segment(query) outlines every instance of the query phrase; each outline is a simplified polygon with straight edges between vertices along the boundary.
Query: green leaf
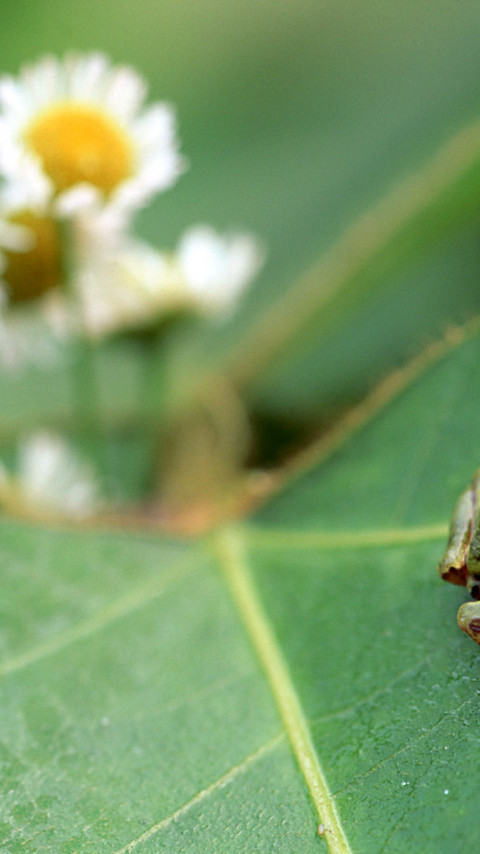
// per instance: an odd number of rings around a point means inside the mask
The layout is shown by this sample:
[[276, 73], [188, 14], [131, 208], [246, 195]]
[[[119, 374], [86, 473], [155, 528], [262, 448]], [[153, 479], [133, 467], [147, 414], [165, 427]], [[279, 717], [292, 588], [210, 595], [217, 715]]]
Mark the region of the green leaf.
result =
[[[12, 72], [41, 53], [98, 47], [118, 61], [131, 63], [146, 75], [153, 98], [166, 98], [177, 106], [182, 147], [191, 165], [172, 192], [162, 194], [137, 223], [139, 232], [158, 245], [172, 247], [184, 229], [195, 222], [211, 222], [220, 229], [241, 228], [256, 232], [269, 249], [266, 268], [238, 315], [213, 339], [209, 330], [186, 370], [195, 383], [204, 367], [221, 367], [235, 355], [235, 374], [245, 376], [244, 347], [253, 325], [262, 317], [262, 336], [272, 330], [271, 309], [276, 313], [293, 281], [303, 278], [362, 216], [430, 162], [438, 150], [477, 117], [480, 92], [477, 55], [480, 25], [476, 1], [464, 0], [459, 14], [426, 0], [397, 4], [364, 0], [361, 9], [351, 0], [330, 4], [299, 0], [232, 3], [185, 0], [159, 6], [150, 0], [76, 3], [71, 0], [38, 0], [27, 17], [19, 4], [6, 2], [3, 66]], [[454, 228], [430, 256], [425, 250], [408, 271], [391, 263], [378, 299], [372, 299], [355, 315], [342, 310], [326, 335], [321, 312], [318, 331], [313, 321], [308, 337], [302, 328], [289, 336], [286, 349], [256, 371], [248, 373], [248, 393], [256, 408], [286, 416], [317, 418], [345, 406], [346, 399], [359, 398], [390, 366], [398, 364], [451, 322], [461, 322], [479, 308], [476, 272], [478, 260], [477, 217], [471, 208], [467, 226]]]
[[[233, 372], [236, 379], [253, 386], [261, 400], [282, 400], [281, 407], [292, 403], [305, 412], [325, 408], [325, 387], [332, 397], [332, 385], [336, 384], [336, 399], [345, 399], [346, 371], [351, 386], [358, 382], [359, 368], [352, 369], [369, 338], [374, 338], [374, 355], [383, 352], [389, 368], [398, 356], [397, 337], [402, 334], [411, 337], [434, 329], [458, 319], [458, 305], [454, 304], [457, 292], [450, 288], [453, 304], [450, 313], [442, 317], [439, 311], [440, 267], [456, 280], [456, 272], [469, 253], [465, 238], [465, 222], [474, 221], [476, 238], [480, 190], [480, 123], [475, 123], [458, 133], [421, 169], [397, 187], [371, 210], [360, 216], [315, 267], [291, 286], [288, 292], [246, 333], [233, 362]], [[394, 337], [394, 346], [384, 333], [384, 324], [378, 320], [378, 301], [372, 300], [372, 293], [389, 288], [386, 315], [387, 334]], [[425, 317], [419, 305], [418, 289], [425, 300], [433, 272], [435, 281], [433, 317]], [[365, 392], [367, 375], [363, 364], [359, 390]], [[343, 350], [343, 366], [338, 372], [336, 355]], [[329, 366], [327, 371], [314, 370], [318, 364]], [[414, 312], [414, 328], [407, 318]], [[432, 246], [436, 249], [433, 262], [430, 257]], [[472, 237], [471, 224], [466, 234]], [[392, 279], [397, 293], [392, 293]]]
[[164, 850], [186, 851], [254, 849], [259, 832], [282, 839], [278, 850], [292, 851], [302, 831], [312, 837], [310, 804], [286, 742], [267, 686], [211, 559], [201, 550], [147, 538], [105, 534], [40, 531], [11, 523], [2, 522], [3, 609], [2, 634], [2, 763], [1, 834], [3, 849], [13, 852], [153, 851]]
[[[160, 854], [220, 854], [316, 852], [371, 854], [476, 850], [480, 841], [474, 809], [478, 794], [478, 648], [457, 629], [455, 614], [465, 592], [442, 582], [436, 572], [454, 503], [480, 462], [480, 428], [477, 398], [480, 338], [473, 326], [385, 384], [303, 455], [256, 514], [194, 541], [173, 540], [151, 532], [45, 529], [1, 518], [2, 600], [0, 630], [0, 847], [10, 854]], [[475, 146], [456, 170], [440, 169], [427, 194], [382, 236], [382, 201], [373, 243], [360, 242], [360, 262], [332, 280], [339, 301], [298, 325], [290, 321], [290, 306], [304, 310], [292, 282], [336, 248], [352, 249], [348, 238], [370, 210], [413, 175], [429, 175], [434, 153], [477, 118], [479, 7], [471, 0], [460, 11], [421, 0], [402, 4], [300, 1], [231, 4], [182, 0], [169, 8], [145, 0], [108, 3], [38, 0], [26, 18], [21, 4], [9, 4], [4, 28], [5, 62], [11, 69], [47, 50], [91, 49], [92, 30], [99, 47], [147, 72], [154, 95], [176, 102], [191, 173], [140, 219], [139, 230], [159, 245], [172, 244], [183, 229], [196, 220], [251, 229], [266, 240], [271, 256], [258, 288], [247, 297], [242, 312], [205, 344], [206, 359], [184, 357], [193, 394], [206, 366], [230, 367], [259, 409], [317, 417], [362, 396], [373, 379], [445, 325], [478, 311], [477, 156]], [[40, 422], [70, 426], [72, 414], [67, 367], [1, 378], [2, 439]], [[128, 426], [138, 406], [139, 360], [115, 345], [100, 356], [105, 420], [110, 428]], [[269, 347], [282, 330], [273, 325], [277, 307], [289, 319], [281, 348], [246, 372], [237, 350], [248, 355], [260, 327]], [[136, 460], [119, 442], [115, 453], [125, 481], [135, 480]], [[375, 284], [379, 297], [362, 298]]]
[[2, 521], [2, 626], [1, 641], [2, 775], [1, 824], [4, 850], [11, 852], [174, 852], [318, 851], [326, 844], [337, 854], [449, 850], [453, 854], [476, 847], [480, 837], [469, 805], [475, 801], [478, 739], [478, 648], [458, 630], [454, 616], [464, 591], [441, 582], [436, 571], [453, 505], [480, 458], [479, 415], [474, 393], [480, 355], [480, 335], [472, 331], [460, 341], [445, 344], [442, 356], [413, 370], [403, 390], [388, 402], [386, 394], [364, 412], [363, 424], [331, 444], [331, 454], [316, 452], [249, 523], [236, 522], [204, 539], [185, 544], [149, 534], [48, 530]]

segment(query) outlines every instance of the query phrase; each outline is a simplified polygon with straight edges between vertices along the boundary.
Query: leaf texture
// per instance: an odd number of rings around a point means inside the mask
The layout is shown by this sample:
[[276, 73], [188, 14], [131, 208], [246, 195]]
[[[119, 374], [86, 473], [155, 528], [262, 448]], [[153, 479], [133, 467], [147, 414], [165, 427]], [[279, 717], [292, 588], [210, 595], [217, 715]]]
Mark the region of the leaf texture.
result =
[[[467, 810], [477, 791], [478, 650], [456, 627], [455, 612], [464, 592], [441, 582], [436, 572], [451, 507], [480, 456], [478, 416], [472, 395], [480, 352], [479, 336], [473, 335], [429, 368], [330, 456], [291, 481], [252, 520], [188, 545], [147, 536], [81, 531], [49, 531], [2, 521], [3, 616], [2, 627], [2, 839], [8, 852], [159, 852], [316, 851], [328, 843], [332, 852], [464, 851], [478, 843], [475, 816]], [[242, 572], [250, 580], [247, 601], [239, 591]], [[319, 767], [309, 780], [308, 761]], [[263, 622], [266, 636], [254, 630]]]

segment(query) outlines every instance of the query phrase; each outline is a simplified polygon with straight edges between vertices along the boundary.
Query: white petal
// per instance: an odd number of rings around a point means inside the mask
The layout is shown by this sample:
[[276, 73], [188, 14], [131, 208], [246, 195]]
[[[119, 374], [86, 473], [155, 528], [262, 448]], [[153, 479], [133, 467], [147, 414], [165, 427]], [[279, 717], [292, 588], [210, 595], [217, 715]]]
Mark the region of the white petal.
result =
[[112, 113], [125, 122], [131, 122], [138, 112], [146, 95], [146, 86], [142, 79], [130, 69], [125, 67], [117, 69], [112, 75], [109, 87], [106, 93], [104, 102], [106, 107], [110, 109]]
[[0, 107], [10, 112], [16, 117], [24, 118], [27, 112], [24, 95], [21, 87], [11, 76], [5, 76], [0, 81]]
[[102, 54], [98, 53], [85, 56], [78, 56], [74, 54], [67, 55], [65, 62], [68, 84], [68, 95], [74, 100], [97, 101], [99, 94], [103, 91], [105, 84], [105, 80], [108, 68], [108, 59]]
[[212, 311], [229, 312], [242, 291], [246, 288], [258, 271], [263, 261], [263, 254], [255, 238], [245, 234], [218, 235], [214, 230], [206, 226], [197, 226], [186, 233], [180, 242], [178, 252], [178, 262], [192, 298], [198, 302], [199, 307]]
[[99, 495], [98, 486], [92, 469], [79, 458], [61, 437], [47, 433], [37, 433], [27, 437], [22, 441], [19, 450], [18, 488], [23, 492], [28, 503], [64, 515], [69, 515], [81, 518], [92, 514], [97, 508]]

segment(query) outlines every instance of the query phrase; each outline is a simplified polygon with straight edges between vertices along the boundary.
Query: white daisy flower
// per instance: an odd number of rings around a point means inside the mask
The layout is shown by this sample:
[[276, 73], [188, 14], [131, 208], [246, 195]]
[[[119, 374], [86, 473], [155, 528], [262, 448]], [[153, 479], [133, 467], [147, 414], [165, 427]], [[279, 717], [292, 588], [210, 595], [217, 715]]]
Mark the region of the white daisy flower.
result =
[[174, 274], [170, 256], [159, 252], [141, 241], [133, 241], [123, 251], [107, 254], [99, 264], [85, 266], [78, 278], [78, 292], [84, 329], [92, 338], [100, 338], [117, 331], [145, 326], [155, 322], [159, 317], [174, 309], [175, 305], [170, 295], [172, 278]]
[[17, 186], [17, 192], [0, 194], [0, 364], [7, 369], [20, 367], [26, 363], [48, 366], [58, 360], [60, 344], [73, 333], [81, 335], [84, 331], [76, 293], [78, 288], [77, 283], [84, 269], [92, 269], [106, 256], [118, 251], [119, 243], [124, 237], [124, 231], [119, 226], [118, 219], [104, 209], [73, 219], [69, 226], [68, 249], [71, 255], [69, 281], [65, 281], [65, 230], [61, 222], [49, 213], [46, 201], [28, 207]]
[[105, 254], [104, 259], [90, 267], [86, 266], [78, 278], [78, 289], [85, 329], [92, 337], [100, 337], [119, 330], [150, 325], [175, 312], [187, 312], [219, 318], [228, 316], [242, 293], [255, 276], [263, 260], [263, 253], [255, 239], [247, 234], [220, 235], [207, 226], [199, 226], [188, 231], [180, 241], [177, 251], [173, 253], [159, 252], [143, 242], [126, 240], [123, 249]]
[[169, 105], [160, 102], [145, 108], [146, 85], [132, 68], [111, 65], [103, 54], [77, 55], [68, 53], [63, 60], [48, 55], [34, 65], [23, 67], [17, 79], [7, 75], [0, 80], [0, 169], [9, 182], [29, 185], [34, 194], [41, 194], [47, 188], [57, 210], [66, 215], [89, 208], [107, 205], [128, 213], [141, 206], [155, 193], [172, 185], [185, 166], [178, 153], [174, 113]]
[[58, 223], [40, 208], [12, 209], [0, 219], [0, 284], [4, 297], [4, 307], [34, 301], [61, 284], [63, 275], [62, 268], [62, 254], [61, 237]]
[[35, 517], [46, 517], [84, 519], [98, 511], [100, 506], [100, 495], [99, 486], [92, 468], [80, 458], [64, 440], [57, 435], [45, 432], [39, 432], [27, 437], [19, 444], [16, 470], [13, 474], [0, 462], [0, 506], [9, 511]]
[[225, 316], [231, 313], [239, 298], [258, 272], [264, 260], [264, 254], [256, 240], [248, 234], [234, 233], [221, 236], [208, 226], [201, 225], [189, 229], [182, 238], [177, 251], [177, 264], [185, 300], [201, 313], [220, 316]]
[[40, 206], [30, 209], [11, 206], [12, 198], [7, 201], [3, 196], [0, 200], [0, 209], [3, 214], [0, 218], [0, 365], [7, 369], [16, 369], [28, 363], [44, 366], [54, 363], [58, 356], [58, 343], [48, 328], [43, 310], [46, 295], [58, 286], [61, 275], [61, 257], [57, 223], [50, 218]]

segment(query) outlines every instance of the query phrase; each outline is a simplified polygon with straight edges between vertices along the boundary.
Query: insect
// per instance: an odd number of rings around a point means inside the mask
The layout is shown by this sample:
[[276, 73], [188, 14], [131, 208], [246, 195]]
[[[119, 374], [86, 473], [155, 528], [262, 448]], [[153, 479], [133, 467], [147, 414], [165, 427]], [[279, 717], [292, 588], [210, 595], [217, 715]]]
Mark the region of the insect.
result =
[[446, 550], [438, 566], [438, 571], [443, 579], [455, 584], [466, 586], [472, 597], [476, 601], [465, 603], [459, 607], [457, 618], [460, 628], [480, 645], [480, 468], [475, 473], [469, 486], [461, 495], [454, 510]]

